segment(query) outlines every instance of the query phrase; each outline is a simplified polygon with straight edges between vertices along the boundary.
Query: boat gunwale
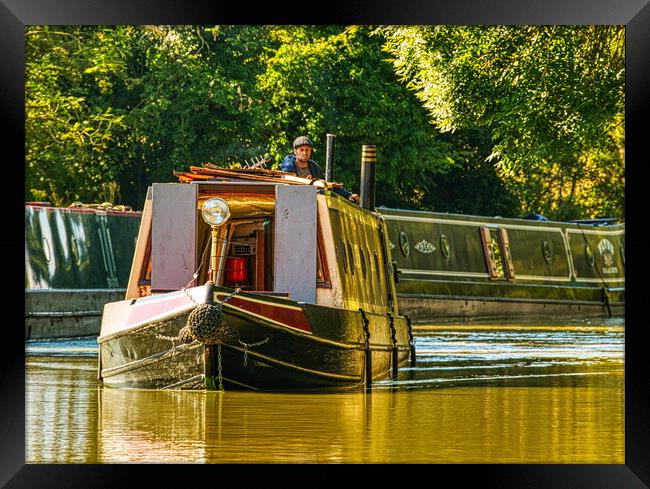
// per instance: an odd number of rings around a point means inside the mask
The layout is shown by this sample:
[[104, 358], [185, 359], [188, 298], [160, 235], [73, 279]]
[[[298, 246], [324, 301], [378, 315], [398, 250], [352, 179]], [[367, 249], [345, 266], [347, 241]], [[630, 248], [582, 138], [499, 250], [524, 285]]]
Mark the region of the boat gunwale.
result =
[[[605, 306], [605, 301], [594, 301], [563, 299], [550, 299], [530, 298], [508, 297], [484, 296], [468, 296], [436, 294], [426, 294], [400, 293], [397, 298], [402, 297], [410, 299], [454, 300], [465, 301], [470, 300], [490, 302], [512, 302], [542, 304], [588, 306]], [[610, 305], [624, 305], [624, 302], [609, 302]]]
[[[346, 342], [333, 340], [308, 332], [303, 331], [299, 329], [269, 321], [260, 316], [251, 316], [239, 308], [235, 308], [227, 303], [223, 303], [222, 307], [228, 311], [227, 314], [237, 317], [243, 320], [259, 324], [260, 326], [270, 328], [304, 338], [310, 339], [318, 343], [325, 344], [342, 349], [354, 349], [365, 350], [366, 342]], [[117, 339], [127, 335], [141, 332], [158, 327], [162, 324], [171, 322], [191, 312], [190, 310], [185, 310], [179, 313], [177, 309], [173, 315], [154, 321], [141, 322], [130, 328], [117, 331], [108, 335], [98, 337], [97, 341], [100, 345], [109, 341]], [[371, 351], [389, 351], [394, 347], [390, 345], [378, 344], [370, 342]], [[335, 309], [355, 314], [359, 312], [347, 309]]]

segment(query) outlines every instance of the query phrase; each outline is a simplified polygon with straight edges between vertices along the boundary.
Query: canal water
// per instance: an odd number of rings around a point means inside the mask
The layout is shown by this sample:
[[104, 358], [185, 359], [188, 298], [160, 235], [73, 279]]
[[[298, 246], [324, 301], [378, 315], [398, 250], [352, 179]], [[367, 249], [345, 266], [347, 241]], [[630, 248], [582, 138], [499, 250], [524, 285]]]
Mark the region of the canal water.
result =
[[121, 390], [102, 387], [97, 380], [97, 346], [95, 338], [26, 342], [26, 463], [512, 463], [555, 463], [624, 464], [624, 322], [611, 320], [557, 325], [418, 326], [414, 336], [418, 360], [414, 368], [402, 368], [398, 379], [376, 382], [368, 391], [284, 393]]

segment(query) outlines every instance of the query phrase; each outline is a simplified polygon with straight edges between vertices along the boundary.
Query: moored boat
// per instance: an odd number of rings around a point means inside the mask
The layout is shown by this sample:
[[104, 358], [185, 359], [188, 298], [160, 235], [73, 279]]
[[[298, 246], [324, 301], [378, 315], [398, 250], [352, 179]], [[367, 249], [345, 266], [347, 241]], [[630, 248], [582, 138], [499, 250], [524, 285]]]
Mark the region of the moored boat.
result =
[[465, 322], [495, 318], [500, 320], [528, 318], [535, 319], [566, 317], [583, 318], [624, 316], [625, 272], [625, 225], [615, 220], [596, 220], [589, 222], [571, 222], [474, 216], [380, 208], [379, 212], [386, 219], [390, 243], [398, 272], [397, 294], [400, 312], [410, 317], [414, 323]]
[[26, 202], [25, 207], [25, 339], [83, 336], [96, 336], [100, 330], [102, 311], [104, 304], [124, 297], [141, 217], [141, 213], [122, 205], [77, 203], [69, 207], [57, 207], [45, 202]]

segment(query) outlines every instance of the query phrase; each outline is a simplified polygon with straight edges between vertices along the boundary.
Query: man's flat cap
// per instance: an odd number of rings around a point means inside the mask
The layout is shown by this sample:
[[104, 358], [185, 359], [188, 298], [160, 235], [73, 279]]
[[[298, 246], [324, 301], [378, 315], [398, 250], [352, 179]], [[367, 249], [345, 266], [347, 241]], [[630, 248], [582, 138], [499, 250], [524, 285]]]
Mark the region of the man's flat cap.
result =
[[301, 136], [297, 138], [296, 138], [293, 143], [293, 148], [295, 149], [301, 146], [306, 145], [307, 145], [313, 148], [313, 144], [311, 140], [307, 137], [305, 136]]

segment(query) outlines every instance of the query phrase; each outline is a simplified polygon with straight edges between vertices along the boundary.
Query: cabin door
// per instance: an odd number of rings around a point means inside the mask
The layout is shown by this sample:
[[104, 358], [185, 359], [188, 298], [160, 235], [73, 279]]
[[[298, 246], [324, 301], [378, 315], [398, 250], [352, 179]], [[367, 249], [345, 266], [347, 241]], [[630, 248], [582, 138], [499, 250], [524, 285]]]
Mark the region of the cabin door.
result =
[[316, 187], [299, 185], [278, 185], [276, 189], [276, 196], [274, 246], [274, 285], [273, 290], [277, 292], [289, 292], [291, 299], [302, 302], [316, 303], [317, 257], [317, 230]]
[[152, 240], [151, 257], [153, 268], [151, 276], [151, 290], [163, 292], [180, 289], [188, 284], [193, 278], [197, 265], [196, 239], [197, 227], [197, 185], [166, 183], [154, 183], [152, 210], [153, 217], [152, 228]]

